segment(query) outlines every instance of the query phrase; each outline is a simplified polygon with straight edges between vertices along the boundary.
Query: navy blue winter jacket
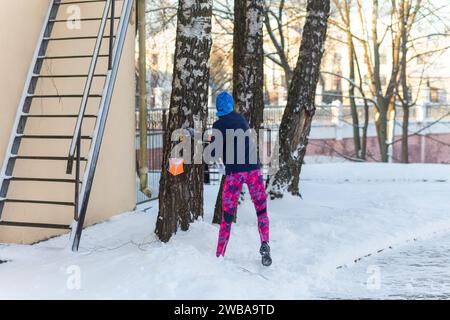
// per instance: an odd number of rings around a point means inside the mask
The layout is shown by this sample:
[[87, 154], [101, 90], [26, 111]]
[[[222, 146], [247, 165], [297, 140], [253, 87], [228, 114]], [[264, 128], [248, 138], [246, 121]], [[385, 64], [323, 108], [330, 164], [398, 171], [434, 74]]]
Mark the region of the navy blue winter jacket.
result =
[[[238, 139], [234, 137], [233, 145], [234, 149], [234, 157], [233, 157], [227, 161], [227, 136], [226, 132], [228, 128], [233, 130], [242, 129], [245, 133], [249, 129], [249, 125], [245, 118], [238, 113], [234, 111], [220, 118], [213, 124], [213, 128], [221, 131], [223, 138], [223, 152], [222, 159], [225, 165], [227, 175], [232, 173], [243, 172], [259, 169], [260, 165], [257, 155], [257, 141], [249, 138], [249, 136], [245, 136], [245, 144], [239, 146]], [[245, 159], [238, 157], [238, 154], [242, 154], [242, 152], [245, 152]]]

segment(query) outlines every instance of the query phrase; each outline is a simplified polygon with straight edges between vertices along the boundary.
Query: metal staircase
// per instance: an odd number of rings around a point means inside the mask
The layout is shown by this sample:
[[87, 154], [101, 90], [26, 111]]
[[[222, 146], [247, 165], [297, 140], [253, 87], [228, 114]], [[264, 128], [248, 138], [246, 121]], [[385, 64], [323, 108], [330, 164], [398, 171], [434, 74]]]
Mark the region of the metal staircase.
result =
[[[50, 229], [72, 229], [72, 250], [77, 252], [86, 215], [101, 145], [125, 39], [133, 5], [133, 0], [96, 0], [72, 1], [51, 0], [45, 20], [25, 83], [0, 175], [0, 226], [41, 228]], [[85, 6], [103, 4], [102, 17], [82, 18], [78, 21], [100, 22], [97, 35], [66, 37], [57, 37], [53, 35], [57, 23], [66, 23], [68, 19], [58, 19], [58, 12], [61, 7], [72, 5]], [[40, 206], [44, 205], [64, 207], [72, 207], [74, 220], [73, 224], [62, 224], [46, 222], [3, 220], [4, 211], [8, 210], [8, 204], [16, 203]], [[63, 184], [74, 185], [74, 200], [64, 201], [47, 199], [13, 198], [8, 195], [8, 191], [14, 183], [35, 183], [33, 182], [47, 183], [56, 185]], [[21, 161], [28, 161], [26, 166], [33, 166], [34, 162], [44, 161], [67, 162], [66, 172], [60, 172], [67, 177], [44, 177], [16, 176], [14, 167]], [[52, 134], [35, 134], [26, 132], [27, 121], [34, 118], [51, 119], [62, 121], [69, 119], [76, 120], [72, 135]], [[36, 93], [36, 89], [42, 79], [69, 79], [80, 78], [85, 79], [83, 92], [67, 94]], [[33, 113], [33, 102], [39, 99], [44, 106], [51, 99], [80, 99], [79, 114], [43, 113], [39, 114]], [[46, 55], [50, 43], [58, 41], [96, 41], [91, 54]], [[41, 71], [45, 60], [63, 61], [68, 65], [79, 59], [90, 59], [89, 68], [86, 73], [74, 74], [45, 74]], [[61, 155], [21, 154], [21, 142], [27, 140], [44, 144], [53, 141], [70, 141], [70, 148], [61, 150]], [[84, 119], [96, 120], [90, 134], [82, 134]], [[93, 79], [103, 79], [102, 93], [92, 93]], [[98, 70], [98, 59], [108, 59], [106, 70]], [[92, 100], [97, 107], [96, 112], [87, 112], [87, 106]], [[83, 154], [82, 143], [88, 143], [87, 153]], [[102, 46], [107, 46], [107, 53], [100, 54]], [[116, 15], [118, 5], [122, 5], [120, 15]], [[105, 33], [109, 24], [109, 32]], [[12, 211], [9, 216], [14, 216]]]

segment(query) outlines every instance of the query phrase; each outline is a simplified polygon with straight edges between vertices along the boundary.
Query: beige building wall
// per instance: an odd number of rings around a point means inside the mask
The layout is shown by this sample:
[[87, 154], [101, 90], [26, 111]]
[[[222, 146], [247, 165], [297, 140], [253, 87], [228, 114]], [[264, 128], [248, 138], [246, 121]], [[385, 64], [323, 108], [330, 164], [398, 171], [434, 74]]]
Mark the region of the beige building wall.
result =
[[[135, 208], [135, 120], [134, 105], [135, 80], [134, 75], [135, 61], [135, 22], [132, 14], [111, 106], [87, 215], [86, 225], [95, 223], [122, 212]], [[50, 1], [46, 0], [0, 0], [0, 39], [2, 46], [0, 54], [0, 161], [3, 162], [14, 120], [28, 70]], [[7, 204], [3, 211], [2, 220], [70, 224], [73, 219], [73, 207], [27, 204]], [[11, 182], [7, 197], [16, 198], [67, 201], [74, 201], [74, 184], [30, 182]], [[13, 176], [22, 176], [64, 178], [71, 177], [65, 174], [66, 161], [49, 161], [17, 160]], [[0, 242], [31, 243], [61, 233], [54, 230], [0, 226]], [[40, 155], [67, 156], [70, 141], [46, 140], [22, 140], [19, 155]], [[73, 135], [75, 119], [68, 120], [35, 118], [28, 121], [25, 133], [32, 134], [54, 134]], [[36, 114], [78, 114], [80, 99], [33, 100], [30, 112]], [[82, 94], [85, 79], [49, 79], [39, 81], [35, 92], [42, 94]], [[41, 70], [41, 74], [87, 74], [90, 59], [78, 60], [47, 60]], [[92, 54], [95, 40], [59, 41], [51, 42], [47, 51], [48, 55]], [[99, 26], [98, 22], [82, 22], [81, 29], [71, 29], [64, 23], [56, 23], [52, 36], [65, 37], [87, 35], [96, 35]], [[80, 4], [81, 17], [100, 17], [104, 4], [100, 3]], [[84, 135], [91, 135], [95, 120], [86, 120], [83, 130]], [[100, 93], [103, 85], [103, 78], [95, 78], [93, 86], [93, 93]], [[100, 99], [91, 99], [88, 106], [88, 113], [96, 113]], [[96, 73], [106, 73], [107, 59], [101, 58], [97, 66]], [[72, 14], [63, 5], [58, 12], [57, 19], [64, 19]], [[84, 141], [81, 154], [86, 156], [90, 141]], [[100, 51], [107, 53], [107, 40]], [[121, 1], [118, 1], [118, 13], [121, 9]]]

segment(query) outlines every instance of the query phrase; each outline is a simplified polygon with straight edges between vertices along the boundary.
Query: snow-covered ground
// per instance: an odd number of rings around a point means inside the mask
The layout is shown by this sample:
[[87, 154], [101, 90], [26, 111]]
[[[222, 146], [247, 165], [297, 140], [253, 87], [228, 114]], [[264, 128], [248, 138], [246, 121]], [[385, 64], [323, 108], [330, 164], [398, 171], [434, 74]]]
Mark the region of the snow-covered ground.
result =
[[[380, 254], [371, 256], [343, 272], [339, 272], [330, 284], [326, 298], [362, 298], [409, 299], [450, 299], [450, 233], [439, 236], [435, 236], [428, 239], [416, 239], [401, 247], [388, 249]], [[323, 289], [319, 288], [318, 295]]]
[[[55, 298], [62, 299], [99, 298], [178, 299], [340, 298], [391, 297], [390, 289], [394, 290], [393, 296], [402, 297], [401, 285], [392, 286], [404, 269], [421, 263], [421, 255], [407, 252], [423, 252], [428, 245], [431, 249], [419, 270], [423, 285], [433, 274], [433, 266], [426, 267], [435, 255], [437, 265], [445, 264], [445, 255], [450, 258], [450, 251], [440, 244], [444, 238], [450, 246], [450, 166], [440, 165], [362, 164], [361, 163], [308, 164], [304, 166], [301, 185], [303, 200], [289, 196], [269, 203], [273, 265], [268, 268], [261, 267], [255, 212], [249, 199], [239, 206], [237, 224], [233, 225], [232, 234], [225, 259], [218, 259], [214, 256], [218, 226], [210, 223], [218, 186], [206, 187], [204, 219], [193, 224], [188, 232], [179, 232], [167, 245], [157, 241], [153, 232], [157, 210], [157, 201], [148, 212], [125, 213], [106, 222], [89, 228], [84, 232], [79, 254], [75, 254], [66, 249], [67, 235], [32, 246], [0, 245], [0, 260], [10, 260], [0, 265], [0, 298]], [[406, 298], [417, 282], [404, 283]], [[415, 277], [409, 268], [405, 282]], [[433, 295], [440, 297], [439, 288], [433, 287]], [[411, 260], [402, 260], [402, 252]], [[450, 278], [450, 271], [441, 275]]]

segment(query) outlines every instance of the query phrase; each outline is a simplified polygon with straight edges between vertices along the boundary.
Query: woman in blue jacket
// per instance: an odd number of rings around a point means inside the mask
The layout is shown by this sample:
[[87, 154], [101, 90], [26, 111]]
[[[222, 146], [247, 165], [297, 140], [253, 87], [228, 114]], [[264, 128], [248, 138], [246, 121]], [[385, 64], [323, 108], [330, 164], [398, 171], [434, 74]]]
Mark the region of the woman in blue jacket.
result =
[[[238, 201], [243, 184], [247, 184], [252, 200], [255, 206], [261, 243], [260, 251], [263, 266], [269, 266], [272, 262], [270, 255], [269, 238], [269, 221], [267, 213], [267, 203], [263, 176], [261, 172], [260, 165], [256, 155], [257, 150], [256, 141], [247, 135], [245, 137], [245, 143], [239, 144], [236, 137], [236, 131], [241, 130], [246, 133], [249, 128], [249, 124], [243, 116], [233, 110], [234, 104], [232, 96], [228, 92], [223, 92], [216, 97], [216, 106], [218, 119], [213, 125], [213, 129], [219, 130], [222, 134], [223, 140], [223, 161], [225, 165], [226, 175], [222, 196], [222, 216], [219, 233], [217, 250], [216, 253], [217, 257], [225, 255], [227, 244], [229, 240], [232, 223], [236, 214]], [[227, 145], [233, 147], [233, 154], [227, 156]], [[228, 149], [228, 154], [232, 151]]]

